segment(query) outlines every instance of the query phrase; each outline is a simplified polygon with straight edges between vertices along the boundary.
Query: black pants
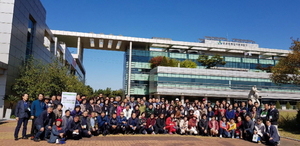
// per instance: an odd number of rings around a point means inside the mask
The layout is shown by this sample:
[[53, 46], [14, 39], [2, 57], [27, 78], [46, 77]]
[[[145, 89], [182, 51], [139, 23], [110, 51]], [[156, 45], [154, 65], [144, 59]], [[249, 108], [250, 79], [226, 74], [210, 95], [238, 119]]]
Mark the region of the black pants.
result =
[[[201, 127], [197, 130], [199, 130], [199, 134], [203, 136], [207, 136], [208, 134], [208, 129], [203, 129]], [[207, 133], [204, 133], [205, 130], [206, 130]]]
[[14, 136], [16, 138], [18, 138], [18, 134], [22, 124], [23, 122], [23, 126], [22, 137], [26, 136], [27, 126], [29, 118], [19, 118], [19, 121], [18, 119], [17, 125], [15, 129]]
[[103, 134], [108, 134], [108, 125], [107, 125], [103, 124], [105, 125], [99, 126], [99, 132]]
[[37, 117], [34, 117], [34, 119], [32, 119], [31, 133], [32, 137], [33, 135], [34, 137], [37, 132], [36, 128], [34, 124], [35, 121]]
[[155, 133], [158, 134], [163, 134], [167, 133], [166, 130], [162, 129], [164, 128], [159, 128], [156, 126], [154, 126]]
[[117, 134], [119, 131], [119, 126], [118, 126], [115, 128], [114, 129], [111, 125], [109, 128], [109, 133], [112, 134]]
[[88, 135], [88, 131], [89, 130], [85, 129], [84, 130], [83, 129], [81, 133], [82, 137], [88, 137], [88, 138], [92, 136], [89, 134]]

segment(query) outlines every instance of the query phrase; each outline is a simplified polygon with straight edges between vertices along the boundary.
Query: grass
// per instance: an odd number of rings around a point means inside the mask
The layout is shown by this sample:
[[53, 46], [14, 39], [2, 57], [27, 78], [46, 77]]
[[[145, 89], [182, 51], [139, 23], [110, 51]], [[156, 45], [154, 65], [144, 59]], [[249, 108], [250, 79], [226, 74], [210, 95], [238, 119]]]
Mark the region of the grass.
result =
[[279, 130], [280, 136], [287, 137], [300, 140], [300, 133], [299, 129], [296, 128], [296, 125], [300, 123], [298, 123], [294, 120], [297, 114], [297, 111], [295, 110], [280, 110], [279, 113], [280, 116], [279, 121]]

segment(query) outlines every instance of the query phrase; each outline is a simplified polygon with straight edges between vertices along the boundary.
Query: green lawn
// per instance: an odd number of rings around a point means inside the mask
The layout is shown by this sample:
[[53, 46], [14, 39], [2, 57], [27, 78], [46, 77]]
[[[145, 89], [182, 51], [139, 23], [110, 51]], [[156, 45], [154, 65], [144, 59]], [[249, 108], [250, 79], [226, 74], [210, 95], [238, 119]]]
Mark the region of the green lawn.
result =
[[[299, 139], [300, 141], [300, 133], [299, 129], [295, 129], [295, 125], [291, 124], [292, 125], [287, 125], [284, 127], [280, 126], [280, 123], [279, 126], [279, 130], [280, 136], [287, 137], [295, 139]], [[279, 123], [283, 121], [290, 120], [295, 118], [297, 114], [297, 111], [295, 110], [279, 110], [279, 116], [280, 114]]]

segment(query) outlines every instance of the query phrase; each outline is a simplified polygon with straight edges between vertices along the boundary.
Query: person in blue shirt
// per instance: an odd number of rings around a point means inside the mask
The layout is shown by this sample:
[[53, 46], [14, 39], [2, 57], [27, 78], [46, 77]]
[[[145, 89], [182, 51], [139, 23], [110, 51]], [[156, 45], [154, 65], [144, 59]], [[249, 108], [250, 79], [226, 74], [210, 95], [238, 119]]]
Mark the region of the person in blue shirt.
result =
[[108, 131], [108, 124], [109, 120], [105, 113], [106, 112], [101, 112], [101, 115], [97, 117], [98, 123], [99, 131], [102, 132], [103, 136], [106, 136], [108, 133], [107, 129]]
[[225, 115], [227, 120], [229, 120], [235, 118], [235, 113], [233, 109], [233, 106], [231, 105], [229, 105], [228, 110], [227, 110]]
[[43, 111], [40, 115], [35, 121], [34, 124], [36, 128], [38, 131], [35, 136], [34, 139], [35, 142], [39, 142], [39, 140], [42, 134], [44, 133], [44, 139], [47, 139], [48, 134], [49, 135], [52, 128], [52, 127], [54, 120], [54, 116], [55, 116], [53, 112], [53, 107], [50, 106], [46, 109], [48, 110]]
[[131, 119], [130, 117], [128, 121], [127, 131], [128, 133], [132, 133], [133, 134], [138, 133], [138, 118], [137, 118], [135, 113], [132, 113]]
[[34, 125], [36, 118], [40, 116], [40, 115], [46, 108], [46, 106], [43, 100], [44, 98], [43, 94], [39, 94], [38, 97], [38, 99], [32, 102], [31, 107], [31, 116], [32, 122], [31, 135], [33, 136], [37, 133], [36, 129]]
[[18, 140], [18, 134], [22, 124], [23, 123], [22, 139], [27, 139], [26, 134], [28, 121], [30, 117], [30, 103], [26, 100], [28, 100], [28, 94], [24, 94], [22, 97], [22, 100], [18, 101], [17, 105], [15, 109], [15, 114], [17, 122], [17, 125], [15, 129], [14, 136], [15, 140]]
[[118, 123], [120, 127], [120, 132], [124, 134], [126, 130], [127, 124], [127, 119], [124, 115], [124, 112], [120, 112], [120, 116], [118, 116]]

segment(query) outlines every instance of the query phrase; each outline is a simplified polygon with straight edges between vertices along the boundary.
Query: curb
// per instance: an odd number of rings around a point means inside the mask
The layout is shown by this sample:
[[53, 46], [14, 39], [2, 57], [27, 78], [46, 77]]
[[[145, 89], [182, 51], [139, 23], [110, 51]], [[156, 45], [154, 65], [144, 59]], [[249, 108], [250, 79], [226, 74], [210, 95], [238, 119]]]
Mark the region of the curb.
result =
[[300, 140], [298, 139], [296, 139], [288, 137], [284, 137], [280, 136], [280, 138], [283, 138], [295, 141], [300, 142]]

